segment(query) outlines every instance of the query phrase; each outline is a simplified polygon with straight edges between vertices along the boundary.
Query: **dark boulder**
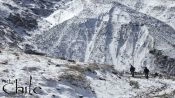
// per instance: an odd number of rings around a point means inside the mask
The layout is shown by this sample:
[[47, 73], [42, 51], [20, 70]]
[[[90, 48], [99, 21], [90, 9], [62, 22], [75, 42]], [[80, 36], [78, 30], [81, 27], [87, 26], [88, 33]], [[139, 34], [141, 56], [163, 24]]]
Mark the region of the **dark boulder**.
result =
[[35, 50], [26, 50], [24, 51], [27, 55], [28, 54], [40, 55], [43, 56], [47, 54], [43, 53], [42, 53]]
[[75, 63], [75, 60], [69, 60], [67, 61]]
[[25, 47], [24, 52], [27, 54], [42, 55], [43, 56], [47, 54], [39, 52], [36, 50], [35, 50], [33, 46], [28, 44], [26, 44]]
[[35, 19], [31, 16], [30, 15], [26, 16], [21, 16], [21, 15], [17, 13], [18, 14], [10, 14], [8, 18], [6, 19], [9, 21], [14, 24], [14, 25], [18, 27], [22, 27], [29, 30], [36, 29], [38, 25], [37, 20]]
[[155, 63], [157, 68], [158, 67], [159, 68], [161, 73], [169, 75], [175, 75], [175, 58], [171, 58], [168, 56], [163, 54], [161, 50], [153, 49], [154, 50], [150, 50], [150, 54], [154, 55], [155, 60], [154, 58], [154, 65]]

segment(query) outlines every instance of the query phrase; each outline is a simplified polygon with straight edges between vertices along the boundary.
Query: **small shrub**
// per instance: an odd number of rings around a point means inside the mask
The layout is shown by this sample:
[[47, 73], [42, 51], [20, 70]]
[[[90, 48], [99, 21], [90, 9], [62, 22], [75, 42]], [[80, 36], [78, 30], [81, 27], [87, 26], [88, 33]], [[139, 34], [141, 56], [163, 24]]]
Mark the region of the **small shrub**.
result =
[[129, 82], [130, 86], [131, 86], [136, 89], [139, 89], [139, 83], [136, 81], [131, 81]]
[[71, 84], [72, 85], [76, 86], [77, 87], [86, 88], [90, 88], [90, 84], [86, 78], [85, 79], [85, 75], [79, 72], [70, 71], [66, 71], [68, 72], [65, 72], [59, 77], [61, 81], [65, 81]]
[[4, 70], [3, 71], [3, 72], [8, 73], [10, 72], [8, 71], [10, 70], [6, 69]]
[[88, 66], [83, 69], [87, 72], [95, 73], [95, 70], [99, 70], [100, 69], [99, 65], [95, 64], [89, 64]]
[[58, 59], [65, 60], [66, 60], [66, 58], [62, 57], [61, 57]]
[[41, 70], [39, 68], [35, 67], [23, 67], [22, 71], [23, 70], [30, 72]]
[[15, 56], [19, 56], [19, 54], [17, 53], [13, 53]]
[[76, 71], [83, 73], [85, 72], [85, 69], [78, 65], [74, 65], [76, 66], [68, 66], [69, 70]]
[[76, 61], [74, 60], [68, 60], [69, 62], [76, 63]]
[[3, 60], [5, 61], [0, 62], [0, 64], [2, 64], [7, 65], [8, 64], [8, 60]]
[[174, 96], [170, 94], [168, 94], [164, 93], [166, 94], [156, 96], [154, 97], [161, 98], [174, 98]]

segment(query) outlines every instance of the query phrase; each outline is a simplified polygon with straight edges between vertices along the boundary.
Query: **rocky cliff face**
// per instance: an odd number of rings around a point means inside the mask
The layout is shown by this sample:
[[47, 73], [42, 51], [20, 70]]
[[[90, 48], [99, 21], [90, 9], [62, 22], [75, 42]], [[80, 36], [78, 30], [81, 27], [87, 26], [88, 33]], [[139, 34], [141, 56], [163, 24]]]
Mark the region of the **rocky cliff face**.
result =
[[174, 46], [175, 42], [174, 37], [175, 31], [171, 26], [164, 22], [149, 15], [140, 12], [136, 10], [122, 4], [118, 2], [112, 3], [107, 3], [105, 4], [101, 2], [95, 2], [87, 4], [83, 10], [76, 16], [50, 29], [39, 35], [35, 36], [35, 41], [39, 49], [40, 49], [53, 56], [60, 57], [64, 57], [68, 59], [80, 60], [80, 61], [101, 63], [114, 64], [118, 70], [124, 70], [129, 69], [129, 64], [133, 64], [138, 70], [142, 70], [142, 67], [147, 66], [151, 69], [154, 70], [156, 67], [154, 63], [152, 58], [155, 58], [148, 51], [154, 48], [162, 49], [168, 53], [169, 50], [174, 50]]
[[[48, 16], [60, 6], [64, 4], [61, 3], [65, 3], [58, 0], [54, 0], [50, 1], [44, 0], [6, 0], [1, 0], [0, 3], [0, 23], [1, 29], [0, 27], [1, 33], [0, 31], [1, 37], [0, 35], [1, 39], [0, 41], [1, 47], [5, 47], [12, 46], [19, 47], [19, 45], [22, 49], [21, 45], [21, 43], [22, 39], [24, 41], [32, 36], [33, 33], [34, 35], [35, 30], [40, 32], [41, 24], [40, 22], [43, 21], [43, 18]], [[11, 45], [13, 42], [17, 45]], [[26, 46], [24, 45], [22, 45], [22, 46]], [[9, 44], [10, 43], [10, 46]]]
[[15, 31], [13, 29], [6, 25], [2, 23], [0, 23], [0, 46], [1, 48], [12, 47], [18, 47], [18, 43], [22, 42], [23, 39], [19, 37]]

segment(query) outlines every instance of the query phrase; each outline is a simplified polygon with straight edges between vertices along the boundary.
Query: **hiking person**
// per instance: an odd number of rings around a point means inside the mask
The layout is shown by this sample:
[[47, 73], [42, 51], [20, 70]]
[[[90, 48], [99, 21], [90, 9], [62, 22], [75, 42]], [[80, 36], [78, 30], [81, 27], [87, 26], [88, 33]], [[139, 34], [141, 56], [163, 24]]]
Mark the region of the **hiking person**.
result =
[[135, 67], [131, 65], [130, 70], [132, 77], [134, 77]]
[[145, 77], [147, 80], [149, 77], [148, 78], [149, 70], [146, 66], [144, 69]]

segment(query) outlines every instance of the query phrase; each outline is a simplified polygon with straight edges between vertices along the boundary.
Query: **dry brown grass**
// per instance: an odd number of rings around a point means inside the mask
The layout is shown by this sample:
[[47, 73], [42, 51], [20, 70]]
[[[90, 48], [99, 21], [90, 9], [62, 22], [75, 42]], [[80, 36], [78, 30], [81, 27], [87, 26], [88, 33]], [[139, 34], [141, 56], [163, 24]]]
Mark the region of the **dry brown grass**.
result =
[[[87, 80], [85, 75], [81, 72], [75, 70], [80, 70], [80, 69], [73, 70], [75, 69], [71, 70], [65, 70], [63, 74], [60, 76], [59, 75], [59, 80], [68, 82], [69, 83], [72, 85], [76, 86], [77, 87], [86, 88], [90, 88], [90, 84], [88, 80]], [[72, 68], [76, 68], [78, 67], [74, 67]]]
[[132, 81], [129, 81], [130, 86], [131, 86], [136, 89], [139, 89], [139, 83], [136, 81], [130, 80]]
[[69, 66], [68, 64], [68, 68], [70, 68], [67, 70], [72, 71], [76, 71], [82, 73], [86, 72], [85, 71], [85, 69], [80, 65], [75, 65]]
[[67, 68], [69, 68], [64, 70], [62, 75], [59, 76], [59, 80], [64, 81], [66, 81], [75, 86], [86, 88], [90, 88], [90, 84], [88, 80], [87, 81], [86, 76], [87, 72], [89, 73], [93, 73], [95, 76], [94, 72], [95, 74], [97, 70], [99, 70], [103, 72], [110, 71], [112, 74], [114, 70], [115, 71], [113, 67], [113, 65], [98, 64], [94, 64], [82, 65], [74, 64], [76, 65], [67, 65]]

